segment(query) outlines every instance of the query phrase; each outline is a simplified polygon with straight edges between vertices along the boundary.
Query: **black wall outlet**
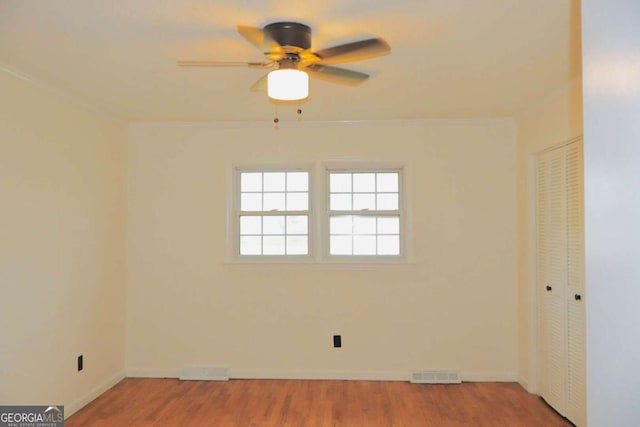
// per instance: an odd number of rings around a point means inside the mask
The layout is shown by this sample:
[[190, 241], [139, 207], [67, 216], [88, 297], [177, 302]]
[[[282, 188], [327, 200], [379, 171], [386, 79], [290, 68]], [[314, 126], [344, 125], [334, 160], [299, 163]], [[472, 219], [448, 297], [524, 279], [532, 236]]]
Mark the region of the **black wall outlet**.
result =
[[341, 336], [342, 335], [334, 335], [333, 338], [333, 344], [334, 348], [338, 348], [342, 347]]
[[77, 371], [82, 371], [83, 369], [83, 355], [79, 355], [77, 358]]

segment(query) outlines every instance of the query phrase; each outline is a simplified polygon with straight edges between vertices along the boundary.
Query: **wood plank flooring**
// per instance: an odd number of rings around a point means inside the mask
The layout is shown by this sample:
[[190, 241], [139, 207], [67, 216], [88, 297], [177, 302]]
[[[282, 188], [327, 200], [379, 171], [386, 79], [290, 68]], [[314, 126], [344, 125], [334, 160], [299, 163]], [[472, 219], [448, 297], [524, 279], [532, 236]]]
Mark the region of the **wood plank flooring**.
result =
[[280, 380], [232, 380], [227, 382], [185, 381], [169, 379], [129, 378], [122, 381], [66, 421], [65, 427], [147, 427], [198, 427], [202, 426], [225, 427], [445, 427], [471, 426], [512, 427], [522, 426], [536, 427], [572, 426], [569, 422], [559, 415], [538, 397], [527, 393], [520, 385], [513, 383], [465, 383], [458, 385], [420, 385], [403, 382], [370, 381]]

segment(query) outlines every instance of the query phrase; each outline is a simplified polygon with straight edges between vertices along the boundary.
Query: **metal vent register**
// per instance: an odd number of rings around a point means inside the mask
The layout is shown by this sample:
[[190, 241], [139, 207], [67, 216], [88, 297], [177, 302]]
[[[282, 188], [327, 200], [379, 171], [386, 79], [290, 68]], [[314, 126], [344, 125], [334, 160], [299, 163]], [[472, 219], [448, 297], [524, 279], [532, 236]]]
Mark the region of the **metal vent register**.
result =
[[454, 371], [412, 371], [410, 383], [427, 384], [460, 384], [461, 380], [459, 374]]

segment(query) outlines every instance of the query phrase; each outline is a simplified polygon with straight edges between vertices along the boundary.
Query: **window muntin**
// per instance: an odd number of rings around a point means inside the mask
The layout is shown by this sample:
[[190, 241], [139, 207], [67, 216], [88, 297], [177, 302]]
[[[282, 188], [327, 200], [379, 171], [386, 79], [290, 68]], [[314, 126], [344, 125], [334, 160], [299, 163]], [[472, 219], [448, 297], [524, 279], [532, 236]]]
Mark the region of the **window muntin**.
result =
[[239, 176], [239, 183], [240, 194], [238, 219], [239, 227], [239, 256], [271, 256], [300, 255], [304, 256], [309, 254], [309, 171], [240, 171]]
[[329, 256], [401, 256], [400, 197], [400, 171], [329, 171], [329, 195], [328, 199], [329, 223]]

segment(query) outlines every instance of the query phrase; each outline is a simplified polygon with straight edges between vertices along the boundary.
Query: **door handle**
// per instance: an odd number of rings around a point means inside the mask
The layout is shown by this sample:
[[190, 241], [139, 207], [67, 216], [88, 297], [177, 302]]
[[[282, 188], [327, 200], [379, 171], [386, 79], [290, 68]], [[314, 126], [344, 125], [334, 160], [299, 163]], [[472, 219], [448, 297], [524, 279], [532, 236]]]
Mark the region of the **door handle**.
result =
[[546, 287], [546, 291], [548, 292], [552, 291], [552, 286], [548, 285]]
[[576, 301], [580, 301], [581, 299], [581, 295], [579, 294], [575, 294], [574, 298], [575, 298]]

